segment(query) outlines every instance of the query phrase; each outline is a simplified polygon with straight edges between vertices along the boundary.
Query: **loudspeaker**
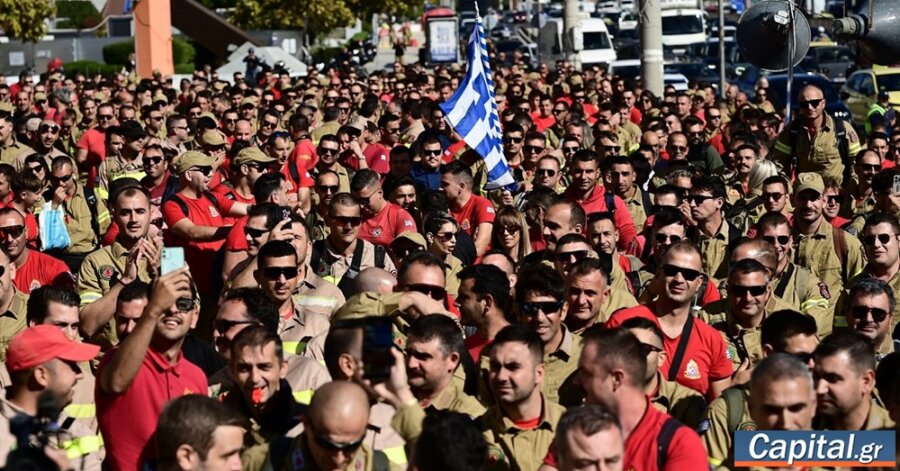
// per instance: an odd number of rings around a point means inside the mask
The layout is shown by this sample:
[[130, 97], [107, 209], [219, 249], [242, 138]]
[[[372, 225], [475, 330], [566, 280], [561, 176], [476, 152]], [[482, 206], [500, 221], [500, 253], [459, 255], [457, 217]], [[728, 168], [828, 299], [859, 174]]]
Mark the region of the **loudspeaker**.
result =
[[[801, 11], [794, 6], [792, 23], [790, 12], [791, 4], [781, 0], [771, 0], [757, 3], [743, 13], [738, 23], [736, 38], [740, 52], [748, 61], [759, 68], [771, 71], [781, 71], [798, 64], [805, 56], [809, 48], [811, 33], [808, 21]], [[792, 57], [788, 57], [788, 44], [793, 35], [794, 45]]]
[[859, 51], [874, 63], [884, 65], [888, 65], [900, 61], [900, 3], [896, 0], [864, 0], [858, 4], [855, 12], [844, 18], [839, 18], [833, 23], [832, 30], [839, 39], [844, 40], [856, 39], [859, 47]]

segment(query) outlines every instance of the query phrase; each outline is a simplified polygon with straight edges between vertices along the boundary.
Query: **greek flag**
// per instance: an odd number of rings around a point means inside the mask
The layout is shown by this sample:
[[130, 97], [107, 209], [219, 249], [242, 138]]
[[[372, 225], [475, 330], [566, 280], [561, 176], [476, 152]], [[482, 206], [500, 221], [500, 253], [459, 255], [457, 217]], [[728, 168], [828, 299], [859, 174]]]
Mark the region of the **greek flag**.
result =
[[516, 183], [503, 153], [501, 127], [495, 99], [494, 86], [491, 76], [484, 31], [480, 15], [477, 15], [474, 29], [467, 46], [467, 59], [468, 67], [464, 79], [459, 88], [451, 98], [440, 106], [444, 112], [449, 123], [459, 135], [463, 137], [464, 142], [485, 160], [488, 173], [485, 189], [490, 190]]

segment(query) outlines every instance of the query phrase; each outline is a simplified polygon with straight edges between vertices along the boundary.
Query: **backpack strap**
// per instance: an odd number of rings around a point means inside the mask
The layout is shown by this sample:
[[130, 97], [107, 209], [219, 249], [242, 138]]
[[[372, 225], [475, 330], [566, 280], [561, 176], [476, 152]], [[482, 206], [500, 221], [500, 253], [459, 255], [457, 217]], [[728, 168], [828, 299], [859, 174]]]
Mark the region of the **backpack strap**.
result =
[[842, 229], [832, 226], [832, 232], [834, 240], [834, 244], [835, 252], [838, 257], [842, 267], [846, 268], [847, 257], [848, 253], [848, 247], [846, 239], [846, 235]]
[[383, 451], [379, 450], [373, 450], [373, 462], [372, 471], [390, 471], [390, 464], [387, 455]]
[[321, 239], [313, 242], [313, 248], [312, 253], [309, 260], [309, 265], [312, 269], [317, 275], [322, 276], [323, 274], [318, 272], [318, 267], [320, 263], [322, 257], [326, 250], [325, 245], [325, 239]]
[[98, 200], [93, 188], [83, 186], [85, 197], [91, 216], [91, 226], [94, 233], [99, 239], [103, 237], [100, 231], [98, 217]]
[[722, 395], [725, 402], [726, 402], [728, 432], [735, 432], [740, 424], [743, 413], [745, 401], [745, 397], [743, 391], [738, 387], [730, 387], [723, 391]]
[[280, 470], [284, 468], [285, 462], [290, 450], [292, 442], [291, 438], [284, 436], [280, 436], [273, 439], [269, 444], [268, 465], [271, 465], [271, 470]]
[[209, 191], [204, 191], [202, 194], [208, 199], [209, 199], [212, 205], [216, 207], [217, 210], [221, 213], [222, 213], [222, 209], [219, 204], [219, 202], [215, 195], [211, 192]]
[[288, 162], [288, 168], [291, 178], [295, 182], [299, 185], [300, 180], [300, 176], [299, 169], [297, 165], [295, 160], [291, 159]]
[[641, 188], [637, 190], [641, 192], [641, 203], [646, 215], [648, 216], [652, 214], [653, 206], [650, 196], [648, 191], [646, 191]]
[[615, 203], [615, 199], [614, 194], [610, 191], [606, 191], [604, 195], [606, 207], [608, 212], [612, 214], [616, 211]]
[[694, 314], [688, 315], [685, 323], [673, 358], [670, 365], [667, 377], [668, 381], [675, 381], [688, 345], [693, 328]]
[[375, 250], [374, 259], [375, 266], [383, 269], [386, 255], [386, 251], [384, 247], [380, 245], [374, 245]]
[[780, 280], [773, 293], [773, 294], [779, 298], [783, 298], [785, 292], [795, 269], [794, 264], [789, 263], [787, 269], [782, 275]]
[[363, 240], [359, 239], [353, 254], [351, 261], [351, 265], [341, 278], [337, 286], [343, 293], [346, 297], [350, 297], [353, 291], [353, 281], [359, 274], [361, 270], [361, 264], [365, 245]]
[[667, 460], [667, 453], [674, 435], [682, 425], [682, 424], [672, 417], [668, 417], [661, 427], [657, 440], [657, 469], [662, 471]]
[[189, 217], [189, 209], [186, 203], [183, 198], [182, 198], [177, 193], [172, 195], [171, 200], [175, 202], [179, 207], [179, 208], [185, 216], [185, 217]]

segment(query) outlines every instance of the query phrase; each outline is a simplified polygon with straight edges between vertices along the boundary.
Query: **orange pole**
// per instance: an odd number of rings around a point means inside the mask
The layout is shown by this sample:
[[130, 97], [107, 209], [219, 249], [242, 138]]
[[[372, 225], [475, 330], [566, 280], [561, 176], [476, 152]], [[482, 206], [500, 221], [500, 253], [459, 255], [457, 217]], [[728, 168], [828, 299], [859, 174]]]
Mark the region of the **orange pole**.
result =
[[133, 20], [134, 24], [137, 71], [138, 75], [143, 78], [151, 78], [153, 70], [158, 70], [163, 75], [173, 75], [174, 69], [172, 50], [172, 34], [170, 0], [134, 0]]

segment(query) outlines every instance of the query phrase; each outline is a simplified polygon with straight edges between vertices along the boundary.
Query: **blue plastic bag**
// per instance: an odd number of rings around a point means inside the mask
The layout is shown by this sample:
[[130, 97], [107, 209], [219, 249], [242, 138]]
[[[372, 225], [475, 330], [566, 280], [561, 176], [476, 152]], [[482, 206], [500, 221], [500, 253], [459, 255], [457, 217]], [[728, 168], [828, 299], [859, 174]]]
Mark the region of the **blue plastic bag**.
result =
[[62, 205], [56, 209], [52, 209], [52, 203], [46, 202], [38, 215], [39, 221], [39, 231], [43, 250], [60, 249], [66, 249], [72, 243], [66, 227], [64, 211]]

